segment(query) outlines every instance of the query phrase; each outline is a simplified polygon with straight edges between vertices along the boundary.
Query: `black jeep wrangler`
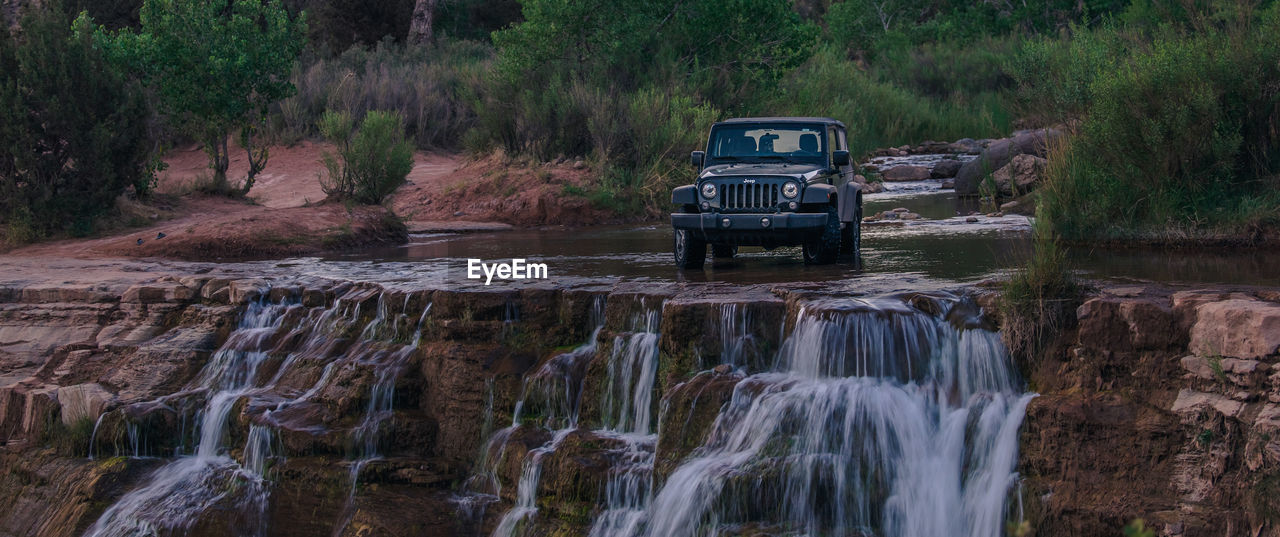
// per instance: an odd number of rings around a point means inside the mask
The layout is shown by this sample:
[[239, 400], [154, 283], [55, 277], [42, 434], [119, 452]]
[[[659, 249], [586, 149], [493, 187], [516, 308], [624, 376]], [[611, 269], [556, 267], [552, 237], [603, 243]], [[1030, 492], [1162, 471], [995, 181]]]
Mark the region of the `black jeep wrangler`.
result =
[[732, 258], [740, 246], [761, 246], [768, 249], [784, 246], [802, 245], [806, 264], [830, 264], [843, 252], [851, 255], [855, 264], [860, 263], [860, 225], [862, 218], [862, 195], [859, 185], [854, 182], [844, 123], [830, 118], [785, 117], [779, 118], [737, 118], [713, 124], [706, 151], [694, 151], [690, 158], [699, 171], [696, 184], [675, 188], [671, 200], [677, 208], [673, 215], [675, 263], [684, 269], [702, 268], [709, 243], [715, 258]]

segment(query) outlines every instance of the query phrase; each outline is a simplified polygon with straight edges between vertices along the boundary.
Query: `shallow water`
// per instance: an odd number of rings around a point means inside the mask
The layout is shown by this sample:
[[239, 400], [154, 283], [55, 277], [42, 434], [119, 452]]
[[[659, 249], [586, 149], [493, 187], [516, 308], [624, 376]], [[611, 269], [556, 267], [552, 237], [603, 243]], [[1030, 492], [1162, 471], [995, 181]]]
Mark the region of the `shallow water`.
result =
[[[863, 207], [866, 216], [903, 207], [922, 216], [921, 220], [877, 222], [863, 225], [863, 268], [859, 271], [846, 259], [829, 266], [804, 266], [799, 247], [774, 249], [742, 248], [734, 260], [708, 262], [703, 271], [678, 270], [673, 266], [671, 229], [665, 224], [568, 229], [523, 230], [503, 232], [413, 235], [407, 245], [290, 262], [308, 273], [390, 282], [427, 280], [446, 285], [482, 285], [467, 278], [467, 260], [473, 258], [491, 262], [520, 258], [548, 265], [552, 282], [567, 284], [613, 283], [618, 281], [713, 282], [752, 284], [821, 282], [839, 289], [887, 292], [898, 290], [954, 287], [1006, 274], [1011, 267], [1021, 266], [1031, 249], [1029, 218], [1018, 215], [995, 217], [976, 215], [977, 222], [966, 221], [976, 208], [971, 201], [958, 199], [953, 190], [940, 188], [940, 180], [888, 184], [889, 191], [867, 196]], [[1192, 250], [1170, 252], [1097, 250], [1076, 247], [1068, 251], [1075, 269], [1085, 277], [1099, 280], [1280, 285], [1280, 252], [1208, 253]]]

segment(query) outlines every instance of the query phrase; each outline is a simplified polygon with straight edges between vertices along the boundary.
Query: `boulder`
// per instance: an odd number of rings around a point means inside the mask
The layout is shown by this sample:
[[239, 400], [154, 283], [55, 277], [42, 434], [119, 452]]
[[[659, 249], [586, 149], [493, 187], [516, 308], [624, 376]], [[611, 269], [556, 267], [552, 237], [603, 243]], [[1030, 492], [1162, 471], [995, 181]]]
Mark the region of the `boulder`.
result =
[[919, 181], [929, 179], [931, 174], [930, 170], [923, 166], [897, 166], [883, 171], [882, 176], [885, 181]]
[[1178, 318], [1169, 306], [1155, 300], [1106, 297], [1097, 297], [1087, 301], [1076, 310], [1079, 323], [1078, 346], [1108, 351], [1159, 350], [1179, 345], [1184, 341], [1182, 332], [1178, 329]]
[[992, 177], [1000, 194], [1007, 197], [1018, 196], [1029, 192], [1035, 188], [1043, 175], [1047, 160], [1043, 158], [1027, 154], [1021, 154], [1012, 158], [1008, 164], [992, 173]]
[[1257, 300], [1239, 298], [1201, 304], [1196, 309], [1196, 319], [1191, 328], [1190, 341], [1190, 350], [1199, 355], [1228, 357], [1244, 359], [1257, 359], [1276, 354], [1280, 349], [1280, 305]]
[[931, 171], [931, 177], [937, 179], [943, 179], [955, 177], [958, 172], [963, 165], [959, 160], [943, 159], [934, 165]]
[[980, 154], [985, 146], [980, 142], [970, 138], [965, 138], [951, 143], [948, 147], [948, 152], [960, 154]]
[[83, 419], [96, 420], [110, 402], [114, 399], [114, 395], [98, 383], [88, 383], [58, 388], [56, 397], [61, 406], [61, 420], [64, 424], [69, 426]]
[[979, 158], [964, 164], [956, 175], [956, 191], [959, 196], [976, 196], [982, 178], [987, 174], [1004, 167], [1018, 154], [1028, 154], [1042, 158], [1046, 156], [1048, 146], [1063, 135], [1060, 131], [1053, 129], [1038, 129], [1029, 131], [1018, 131], [1013, 137], [994, 141], [981, 152]]

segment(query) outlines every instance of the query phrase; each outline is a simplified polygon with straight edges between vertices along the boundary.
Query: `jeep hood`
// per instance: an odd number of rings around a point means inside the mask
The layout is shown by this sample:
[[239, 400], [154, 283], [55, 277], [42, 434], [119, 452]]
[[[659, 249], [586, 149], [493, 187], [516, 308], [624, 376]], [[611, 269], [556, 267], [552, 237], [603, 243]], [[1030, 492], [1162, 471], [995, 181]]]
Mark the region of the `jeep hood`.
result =
[[753, 176], [784, 176], [806, 181], [821, 173], [824, 167], [812, 164], [782, 163], [733, 163], [727, 164], [710, 166], [702, 171], [699, 176], [699, 180], [730, 177]]

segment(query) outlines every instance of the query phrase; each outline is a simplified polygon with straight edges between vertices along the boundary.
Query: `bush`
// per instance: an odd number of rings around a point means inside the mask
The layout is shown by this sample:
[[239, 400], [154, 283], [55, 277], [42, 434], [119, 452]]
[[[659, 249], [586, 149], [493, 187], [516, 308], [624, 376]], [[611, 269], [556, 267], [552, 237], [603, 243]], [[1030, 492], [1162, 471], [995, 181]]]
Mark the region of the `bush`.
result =
[[92, 30], [80, 19], [73, 30], [70, 17], [55, 6], [31, 10], [22, 22], [21, 38], [10, 38], [5, 22], [0, 19], [0, 216], [11, 242], [27, 241], [58, 231], [81, 235], [91, 232], [97, 219], [114, 207], [115, 199], [128, 191], [144, 196], [152, 187], [150, 140], [147, 125], [149, 114], [140, 90], [109, 63], [94, 43]]
[[1009, 120], [999, 102], [989, 95], [983, 100], [969, 100], [959, 97], [942, 101], [929, 99], [889, 83], [877, 81], [830, 47], [824, 47], [817, 52], [810, 61], [787, 77], [762, 108], [770, 110], [772, 115], [829, 116], [843, 120], [848, 125], [850, 151], [856, 155], [878, 148], [928, 140], [952, 140], [967, 137], [997, 136], [1008, 130]]
[[1094, 101], [1077, 137], [1071, 143], [1058, 163], [1051, 160], [1043, 199], [1046, 216], [1067, 239], [1085, 240], [1097, 237], [1125, 239], [1181, 240], [1187, 238], [1256, 237], [1280, 221], [1280, 178], [1280, 90], [1280, 45], [1273, 39], [1280, 27], [1280, 6], [1267, 11], [1258, 24], [1230, 31], [1156, 40], [1149, 51], [1138, 52], [1113, 71], [1099, 73], [1089, 88]]
[[1020, 113], [1039, 120], [1037, 124], [1050, 124], [1081, 118], [1094, 100], [1090, 88], [1097, 76], [1115, 69], [1120, 60], [1125, 57], [1130, 46], [1120, 30], [1109, 26], [1093, 30], [1073, 26], [1070, 38], [1053, 38], [1039, 37], [1025, 41], [1019, 49], [1008, 55], [1005, 68], [1016, 84]]
[[325, 152], [322, 158], [327, 174], [320, 178], [325, 193], [331, 196], [369, 204], [377, 204], [403, 184], [413, 165], [413, 146], [404, 139], [403, 122], [398, 113], [385, 111], [372, 111], [366, 114], [358, 130], [353, 130], [354, 121], [348, 113], [330, 111], [322, 117], [319, 127], [324, 136], [339, 147], [336, 154]]
[[291, 79], [298, 93], [280, 102], [276, 108], [272, 127], [277, 138], [287, 142], [317, 134], [315, 127], [326, 110], [348, 113], [357, 121], [371, 110], [392, 110], [400, 114], [417, 146], [423, 148], [459, 149], [467, 133], [476, 123], [476, 114], [472, 103], [481, 97], [482, 77], [492, 66], [493, 49], [489, 45], [466, 41], [445, 42], [435, 47], [406, 47], [387, 40], [372, 48], [355, 46], [335, 58], [314, 60], [294, 68]]

